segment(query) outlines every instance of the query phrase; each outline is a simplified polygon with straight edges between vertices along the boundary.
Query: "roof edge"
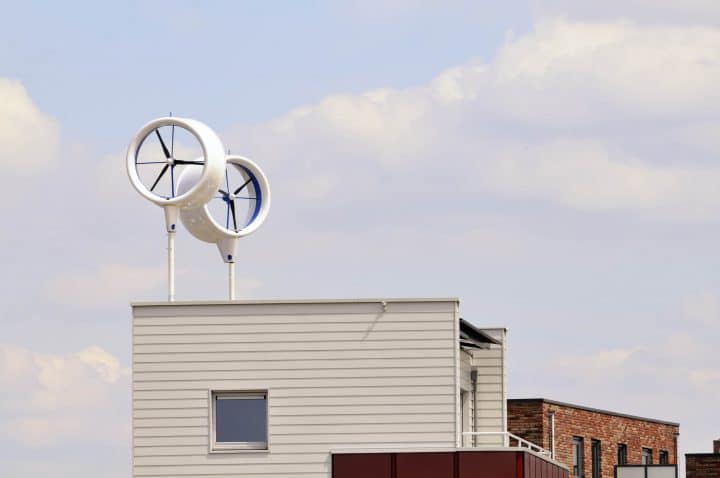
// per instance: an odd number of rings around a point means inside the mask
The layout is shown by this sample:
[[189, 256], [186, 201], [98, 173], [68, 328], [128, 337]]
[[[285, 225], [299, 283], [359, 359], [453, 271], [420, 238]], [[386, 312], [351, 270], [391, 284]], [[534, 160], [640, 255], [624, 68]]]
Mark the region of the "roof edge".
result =
[[460, 303], [459, 298], [455, 297], [449, 297], [445, 298], [353, 298], [345, 299], [341, 298], [335, 299], [258, 299], [236, 300], [209, 300], [187, 301], [146, 301], [130, 302], [131, 307], [184, 306], [209, 305], [252, 305], [275, 304], [332, 304], [355, 303], [440, 303], [448, 302], [455, 303]]
[[471, 334], [475, 335], [475, 340], [478, 340], [482, 342], [487, 343], [498, 345], [502, 345], [502, 342], [492, 337], [481, 329], [475, 326], [467, 320], [460, 318], [460, 323], [461, 331], [464, 327], [466, 331], [470, 331]]
[[601, 409], [564, 402], [543, 398], [509, 398], [507, 403], [514, 402], [539, 402], [576, 409], [613, 416], [654, 423], [665, 425], [680, 427], [680, 423], [645, 417]]

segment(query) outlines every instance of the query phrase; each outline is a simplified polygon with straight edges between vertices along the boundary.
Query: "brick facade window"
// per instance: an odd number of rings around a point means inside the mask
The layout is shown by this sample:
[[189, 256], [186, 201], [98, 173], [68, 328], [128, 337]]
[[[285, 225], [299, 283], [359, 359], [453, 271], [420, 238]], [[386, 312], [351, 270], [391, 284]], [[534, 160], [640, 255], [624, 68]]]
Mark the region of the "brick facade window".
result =
[[648, 448], [642, 448], [641, 463], [642, 464], [651, 464], [653, 463], [652, 456], [652, 449]]
[[[546, 449], [555, 451], [555, 459], [567, 467], [572, 477], [587, 478], [613, 478], [615, 464], [641, 465], [642, 449], [646, 448], [655, 454], [653, 462], [658, 463], [661, 451], [667, 451], [668, 464], [677, 463], [676, 437], [680, 426], [676, 423], [639, 417], [601, 410], [544, 399], [508, 399], [508, 431], [513, 433]], [[597, 452], [599, 460], [593, 460], [593, 451]], [[591, 440], [599, 442], [594, 450]], [[593, 469], [593, 463], [599, 470], [599, 475]]]
[[592, 438], [591, 445], [591, 472], [592, 478], [601, 478], [601, 441]]
[[659, 453], [659, 464], [660, 464], [664, 465], [669, 463], [668, 459], [669, 455], [668, 451], [664, 450], [660, 450]]
[[584, 455], [583, 451], [584, 445], [584, 439], [581, 437], [573, 437], [572, 449], [573, 453], [573, 466], [572, 473], [574, 478], [584, 478]]
[[617, 464], [619, 465], [623, 465], [627, 464], [627, 445], [623, 443], [619, 443], [621, 444], [618, 444], [617, 455]]

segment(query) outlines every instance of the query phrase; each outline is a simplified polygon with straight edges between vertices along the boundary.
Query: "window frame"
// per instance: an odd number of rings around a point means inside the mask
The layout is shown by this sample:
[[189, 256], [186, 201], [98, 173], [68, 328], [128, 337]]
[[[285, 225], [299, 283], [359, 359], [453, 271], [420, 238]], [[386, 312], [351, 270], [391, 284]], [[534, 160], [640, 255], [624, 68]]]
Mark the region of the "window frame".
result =
[[658, 463], [662, 465], [666, 465], [669, 464], [669, 452], [666, 450], [661, 450], [663, 449], [659, 450]]
[[[270, 446], [269, 401], [269, 390], [229, 390], [211, 389], [208, 394], [209, 402], [209, 453], [267, 452]], [[257, 399], [261, 398], [265, 400], [265, 434], [266, 440], [263, 442], [217, 442], [216, 438], [217, 434], [216, 426], [217, 420], [216, 400], [231, 399]]]
[[[577, 436], [573, 436], [572, 441], [572, 453], [573, 457], [572, 470], [572, 477], [577, 478], [584, 478], [584, 438]], [[577, 473], [575, 472], [577, 467]]]
[[[646, 465], [652, 465], [653, 463], [653, 452], [652, 448], [646, 447], [642, 447], [641, 450], [641, 464]], [[645, 461], [646, 456], [648, 459], [648, 461]]]
[[591, 439], [591, 478], [602, 478], [602, 444], [601, 440], [597, 439]]
[[617, 452], [617, 464], [620, 465], [626, 465], [627, 463], [627, 444], [623, 443], [618, 443]]

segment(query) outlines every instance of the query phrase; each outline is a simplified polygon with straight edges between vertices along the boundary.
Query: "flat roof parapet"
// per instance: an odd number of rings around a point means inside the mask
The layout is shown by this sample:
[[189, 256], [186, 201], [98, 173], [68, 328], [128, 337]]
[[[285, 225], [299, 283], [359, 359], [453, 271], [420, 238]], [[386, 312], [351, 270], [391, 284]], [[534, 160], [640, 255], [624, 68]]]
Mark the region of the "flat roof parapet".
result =
[[517, 403], [522, 402], [538, 402], [586, 411], [624, 418], [649, 422], [665, 425], [679, 427], [680, 423], [633, 415], [585, 406], [543, 398], [514, 398], [512, 399], [508, 399], [508, 403], [513, 402]]

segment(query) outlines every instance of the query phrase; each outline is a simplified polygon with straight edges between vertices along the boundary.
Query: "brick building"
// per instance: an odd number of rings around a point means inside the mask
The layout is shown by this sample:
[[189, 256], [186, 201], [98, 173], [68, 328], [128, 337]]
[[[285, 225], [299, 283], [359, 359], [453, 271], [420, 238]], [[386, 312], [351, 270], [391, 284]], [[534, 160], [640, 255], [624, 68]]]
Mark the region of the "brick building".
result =
[[720, 478], [720, 439], [713, 441], [713, 453], [690, 453], [685, 455], [686, 459], [686, 478]]
[[531, 399], [511, 399], [507, 400], [508, 420], [508, 431], [553, 452], [555, 459], [569, 467], [572, 476], [591, 478], [613, 478], [615, 464], [677, 464], [677, 439], [680, 424], [671, 422], [639, 417], [544, 399]]

